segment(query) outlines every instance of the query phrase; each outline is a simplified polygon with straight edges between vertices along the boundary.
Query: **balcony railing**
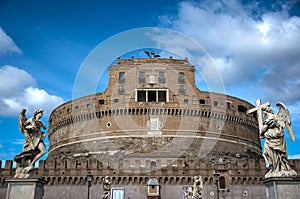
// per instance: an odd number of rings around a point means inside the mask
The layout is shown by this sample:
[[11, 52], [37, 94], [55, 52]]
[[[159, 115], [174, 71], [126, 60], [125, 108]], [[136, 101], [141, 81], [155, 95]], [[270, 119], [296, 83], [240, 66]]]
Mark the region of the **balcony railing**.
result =
[[183, 78], [178, 78], [178, 83], [185, 83], [185, 79]]
[[186, 94], [186, 90], [184, 89], [179, 89], [178, 91], [179, 95], [185, 95]]
[[119, 89], [118, 92], [120, 94], [124, 94], [125, 93], [125, 89]]
[[146, 78], [139, 78], [139, 83], [145, 83], [146, 82]]
[[161, 83], [166, 83], [166, 78], [158, 78], [158, 82]]

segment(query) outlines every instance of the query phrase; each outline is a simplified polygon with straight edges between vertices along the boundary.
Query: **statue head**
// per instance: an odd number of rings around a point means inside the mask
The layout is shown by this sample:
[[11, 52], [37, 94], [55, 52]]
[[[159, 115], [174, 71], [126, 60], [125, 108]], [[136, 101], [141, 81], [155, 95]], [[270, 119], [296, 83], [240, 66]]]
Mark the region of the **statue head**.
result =
[[110, 182], [110, 176], [105, 176], [104, 179], [105, 182]]
[[274, 113], [272, 109], [271, 110], [270, 106], [268, 106], [262, 109], [262, 110], [268, 113], [272, 113], [273, 114]]
[[23, 108], [22, 110], [21, 108], [20, 114], [24, 115], [26, 111], [27, 110]]
[[34, 113], [34, 118], [39, 119], [43, 116], [43, 111], [45, 110], [37, 109]]
[[202, 178], [199, 174], [199, 176], [194, 176], [194, 182], [196, 186], [200, 186], [202, 182]]

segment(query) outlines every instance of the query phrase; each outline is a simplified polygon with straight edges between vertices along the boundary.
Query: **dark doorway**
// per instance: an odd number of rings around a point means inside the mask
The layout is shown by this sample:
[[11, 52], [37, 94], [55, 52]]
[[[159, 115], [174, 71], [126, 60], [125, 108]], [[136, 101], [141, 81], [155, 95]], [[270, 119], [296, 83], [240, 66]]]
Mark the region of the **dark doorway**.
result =
[[156, 91], [148, 91], [148, 102], [156, 102]]
[[140, 102], [146, 102], [146, 91], [137, 91], [137, 101]]
[[166, 102], [166, 91], [158, 91], [158, 102]]

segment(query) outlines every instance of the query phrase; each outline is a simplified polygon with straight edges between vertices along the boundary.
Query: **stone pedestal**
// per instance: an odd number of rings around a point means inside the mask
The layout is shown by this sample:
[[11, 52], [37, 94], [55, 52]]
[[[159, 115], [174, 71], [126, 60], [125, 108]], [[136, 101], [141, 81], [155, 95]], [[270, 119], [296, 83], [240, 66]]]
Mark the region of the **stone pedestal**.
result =
[[271, 178], [266, 178], [262, 181], [265, 185], [266, 187], [266, 191], [267, 199], [299, 199], [300, 195], [300, 177], [269, 177]]
[[12, 179], [7, 179], [6, 182], [8, 183], [8, 187], [6, 197], [6, 199], [18, 199], [22, 198], [31, 199], [42, 199], [44, 191], [43, 185], [47, 182], [40, 178], [30, 178], [25, 179], [19, 178], [14, 178]]

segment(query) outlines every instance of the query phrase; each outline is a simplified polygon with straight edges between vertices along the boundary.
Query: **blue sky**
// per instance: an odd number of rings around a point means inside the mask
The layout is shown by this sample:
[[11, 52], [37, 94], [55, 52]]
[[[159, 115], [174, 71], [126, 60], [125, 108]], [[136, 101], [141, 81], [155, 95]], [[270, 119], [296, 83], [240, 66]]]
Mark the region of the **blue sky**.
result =
[[130, 29], [153, 26], [175, 30], [184, 34], [201, 44], [212, 58], [222, 77], [227, 94], [242, 98], [254, 104], [257, 98], [261, 98], [264, 102], [269, 100], [273, 105], [279, 100], [283, 101], [290, 109], [296, 140], [293, 144], [287, 136], [289, 156], [300, 158], [300, 45], [300, 4], [299, 0], [285, 1], [239, 1], [235, 0], [223, 1], [182, 1], [178, 0], [126, 1], [73, 1], [69, 0], [57, 1], [28, 1], [0, 0], [0, 153], [0, 160], [13, 159], [13, 156], [21, 151], [23, 136], [18, 130], [17, 121], [18, 111], [25, 106], [28, 110], [27, 116], [32, 116], [33, 111], [38, 108], [44, 108], [46, 115], [43, 120], [47, 123], [47, 115], [58, 105], [65, 101], [71, 100], [74, 82], [81, 64], [91, 51], [101, 42], [119, 33]]

